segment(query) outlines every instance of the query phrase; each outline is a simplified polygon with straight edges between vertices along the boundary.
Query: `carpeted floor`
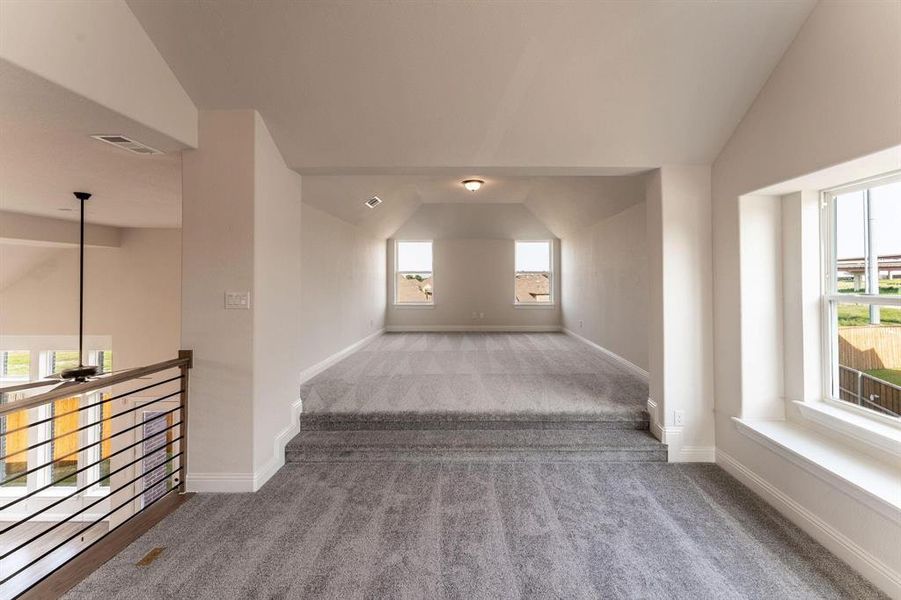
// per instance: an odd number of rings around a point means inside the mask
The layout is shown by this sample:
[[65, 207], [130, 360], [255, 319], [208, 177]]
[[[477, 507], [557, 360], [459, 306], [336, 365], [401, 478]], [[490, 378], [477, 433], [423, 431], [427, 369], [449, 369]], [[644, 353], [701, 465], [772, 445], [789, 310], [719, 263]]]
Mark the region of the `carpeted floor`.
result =
[[[174, 599], [327, 598], [341, 599], [422, 598], [630, 598], [685, 599], [878, 598], [878, 591], [715, 465], [530, 463], [523, 464], [355, 463], [290, 464], [255, 495], [198, 495], [69, 593], [67, 600], [106, 598]], [[154, 546], [166, 549], [149, 567], [134, 566]]]
[[647, 382], [601, 352], [564, 333], [389, 333], [378, 337], [361, 349], [305, 383], [301, 389], [304, 415], [337, 414], [444, 414], [596, 416], [625, 419], [644, 419], [648, 388]]

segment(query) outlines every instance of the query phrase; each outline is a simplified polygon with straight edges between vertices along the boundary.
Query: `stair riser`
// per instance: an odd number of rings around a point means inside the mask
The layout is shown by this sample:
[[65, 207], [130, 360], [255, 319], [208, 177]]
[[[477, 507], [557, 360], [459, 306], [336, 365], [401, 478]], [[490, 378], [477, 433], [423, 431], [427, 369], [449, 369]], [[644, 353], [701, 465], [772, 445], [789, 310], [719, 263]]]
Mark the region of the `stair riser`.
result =
[[645, 420], [625, 421], [581, 421], [571, 420], [539, 421], [517, 420], [430, 420], [426, 421], [408, 420], [393, 420], [381, 421], [369, 419], [362, 420], [313, 417], [301, 417], [299, 428], [303, 431], [391, 430], [649, 430], [649, 422]]
[[556, 451], [552, 450], [506, 451], [477, 451], [455, 450], [415, 451], [371, 450], [336, 451], [332, 450], [319, 452], [314, 450], [286, 452], [286, 463], [340, 462], [480, 462], [503, 463], [520, 462], [525, 463], [544, 462], [667, 462], [667, 453], [665, 449], [648, 451], [630, 451], [626, 450], [606, 451]]

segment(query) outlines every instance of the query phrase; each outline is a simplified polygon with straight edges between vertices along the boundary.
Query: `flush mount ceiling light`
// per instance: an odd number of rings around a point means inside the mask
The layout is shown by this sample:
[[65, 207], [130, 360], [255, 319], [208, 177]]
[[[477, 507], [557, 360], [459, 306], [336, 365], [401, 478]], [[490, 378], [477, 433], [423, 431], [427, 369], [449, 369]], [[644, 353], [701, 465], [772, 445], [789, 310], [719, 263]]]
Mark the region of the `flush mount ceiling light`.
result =
[[462, 181], [463, 186], [469, 191], [474, 192], [480, 189], [485, 182], [479, 179], [469, 179]]

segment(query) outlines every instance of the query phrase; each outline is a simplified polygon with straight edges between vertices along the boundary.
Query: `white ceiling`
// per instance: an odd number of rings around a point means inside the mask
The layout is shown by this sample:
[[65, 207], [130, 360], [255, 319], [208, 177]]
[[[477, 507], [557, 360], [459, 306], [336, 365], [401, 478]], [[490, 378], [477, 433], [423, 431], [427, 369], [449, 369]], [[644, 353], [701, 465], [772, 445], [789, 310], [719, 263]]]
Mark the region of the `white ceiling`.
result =
[[700, 2], [669, 0], [570, 2], [294, 2], [290, 0], [197, 2], [173, 0], [127, 0], [130, 6], [194, 102], [202, 109], [256, 108], [260, 111], [289, 165], [304, 173], [346, 173], [362, 168], [398, 169], [475, 166], [516, 167], [648, 167], [711, 162], [727, 140], [815, 4], [815, 0]]
[[[87, 191], [95, 194], [86, 207], [87, 220], [93, 223], [123, 227], [179, 227], [181, 219], [181, 145], [131, 120], [10, 64], [0, 59], [0, 210], [64, 219], [78, 220], [78, 204], [72, 195], [72, 191]], [[167, 153], [155, 156], [139, 156], [92, 139], [89, 135], [102, 133], [125, 134]]]
[[[502, 205], [520, 205], [558, 237], [573, 229], [594, 223], [644, 199], [644, 178], [640, 173], [629, 176], [534, 176], [483, 174], [478, 171], [461, 171], [432, 175], [307, 175], [302, 178], [302, 197], [304, 202], [366, 229], [371, 235], [381, 238], [391, 237], [406, 224], [410, 227], [420, 219], [462, 219], [477, 232], [478, 211], [465, 208], [477, 204], [496, 207]], [[470, 192], [462, 186], [461, 181], [468, 178], [482, 178], [486, 183], [478, 192]], [[382, 204], [371, 210], [363, 203], [374, 195], [384, 200]], [[518, 208], [511, 207], [512, 212], [497, 207], [490, 214], [508, 214], [516, 221]], [[452, 223], [447, 223], [450, 230], [460, 230]]]

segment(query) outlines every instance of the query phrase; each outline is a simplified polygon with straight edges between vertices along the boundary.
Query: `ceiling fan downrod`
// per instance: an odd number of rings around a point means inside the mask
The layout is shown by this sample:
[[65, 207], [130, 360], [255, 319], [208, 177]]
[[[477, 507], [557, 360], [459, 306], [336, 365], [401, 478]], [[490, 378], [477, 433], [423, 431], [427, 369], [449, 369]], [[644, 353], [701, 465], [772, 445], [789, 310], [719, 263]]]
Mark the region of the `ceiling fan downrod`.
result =
[[100, 368], [96, 366], [83, 364], [84, 308], [84, 264], [85, 242], [85, 203], [93, 195], [86, 192], [74, 192], [75, 197], [80, 201], [80, 232], [79, 255], [79, 319], [78, 366], [64, 370], [60, 373], [60, 377], [65, 380], [79, 382], [84, 382], [90, 377], [100, 374]]

